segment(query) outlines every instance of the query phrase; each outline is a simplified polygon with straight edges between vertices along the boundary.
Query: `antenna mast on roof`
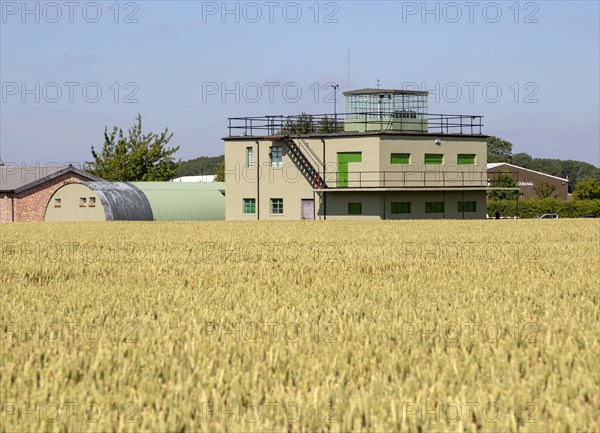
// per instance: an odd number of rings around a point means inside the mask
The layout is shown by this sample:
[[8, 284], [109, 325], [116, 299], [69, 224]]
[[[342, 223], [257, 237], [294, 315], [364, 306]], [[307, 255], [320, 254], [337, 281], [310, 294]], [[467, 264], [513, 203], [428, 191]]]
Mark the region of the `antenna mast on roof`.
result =
[[349, 46], [348, 51], [348, 59], [347, 70], [348, 74], [347, 79], [347, 89], [349, 92], [350, 88], [350, 53], [351, 49]]

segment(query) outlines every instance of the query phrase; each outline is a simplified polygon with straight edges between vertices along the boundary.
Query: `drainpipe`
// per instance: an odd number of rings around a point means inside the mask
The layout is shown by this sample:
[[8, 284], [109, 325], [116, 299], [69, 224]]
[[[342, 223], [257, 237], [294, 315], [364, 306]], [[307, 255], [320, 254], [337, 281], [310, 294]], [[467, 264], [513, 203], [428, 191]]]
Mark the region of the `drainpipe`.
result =
[[443, 190], [443, 206], [444, 210], [443, 215], [443, 219], [446, 219], [446, 192], [447, 191]]
[[258, 140], [254, 140], [257, 146], [257, 159], [256, 163], [257, 177], [256, 184], [257, 182], [256, 191], [257, 191], [256, 208], [257, 220], [260, 220], [260, 189], [259, 185], [260, 177], [260, 145]]
[[14, 195], [11, 194], [11, 222], [15, 222], [15, 214], [14, 199]]
[[[321, 139], [323, 146], [322, 145], [323, 165], [323, 177], [322, 182], [326, 184], [326, 159], [325, 140]], [[323, 211], [323, 215], [324, 221], [326, 218], [326, 196], [324, 190], [322, 194]]]

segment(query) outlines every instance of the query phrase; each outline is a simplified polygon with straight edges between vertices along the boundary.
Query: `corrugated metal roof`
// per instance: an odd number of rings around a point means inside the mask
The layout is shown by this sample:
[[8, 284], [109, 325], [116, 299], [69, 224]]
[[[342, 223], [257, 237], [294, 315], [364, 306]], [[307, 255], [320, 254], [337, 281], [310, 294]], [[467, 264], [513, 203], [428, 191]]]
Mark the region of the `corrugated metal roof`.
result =
[[151, 206], [145, 194], [136, 187], [130, 183], [120, 182], [86, 182], [84, 184], [94, 191], [98, 196], [104, 208], [105, 212], [106, 220], [123, 221], [153, 221], [153, 214]]
[[158, 221], [186, 221], [225, 220], [225, 199], [224, 194], [225, 184], [221, 182], [193, 183], [168, 182], [132, 182], [131, 184], [143, 192], [149, 201], [154, 219]]

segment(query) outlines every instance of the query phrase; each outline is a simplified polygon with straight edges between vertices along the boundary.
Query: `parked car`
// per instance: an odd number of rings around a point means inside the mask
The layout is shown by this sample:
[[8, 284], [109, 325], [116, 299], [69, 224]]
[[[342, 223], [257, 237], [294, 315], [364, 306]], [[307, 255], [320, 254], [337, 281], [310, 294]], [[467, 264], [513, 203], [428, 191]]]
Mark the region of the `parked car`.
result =
[[555, 219], [559, 218], [559, 215], [557, 214], [543, 214], [539, 216], [538, 219]]

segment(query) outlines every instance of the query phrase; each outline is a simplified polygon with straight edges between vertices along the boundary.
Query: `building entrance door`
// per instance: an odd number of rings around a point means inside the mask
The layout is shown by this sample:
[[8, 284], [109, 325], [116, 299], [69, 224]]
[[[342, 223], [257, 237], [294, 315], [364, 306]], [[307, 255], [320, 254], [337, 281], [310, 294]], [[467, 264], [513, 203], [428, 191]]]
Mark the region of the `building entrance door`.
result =
[[[337, 187], [347, 187], [349, 184], [348, 163], [358, 162], [362, 162], [362, 152], [338, 152], [337, 157], [338, 168], [338, 172]], [[358, 185], [352, 185], [355, 186], [360, 186]]]
[[302, 199], [301, 201], [301, 205], [302, 219], [305, 220], [314, 220], [314, 211], [315, 209], [314, 204], [314, 200], [312, 199]]

